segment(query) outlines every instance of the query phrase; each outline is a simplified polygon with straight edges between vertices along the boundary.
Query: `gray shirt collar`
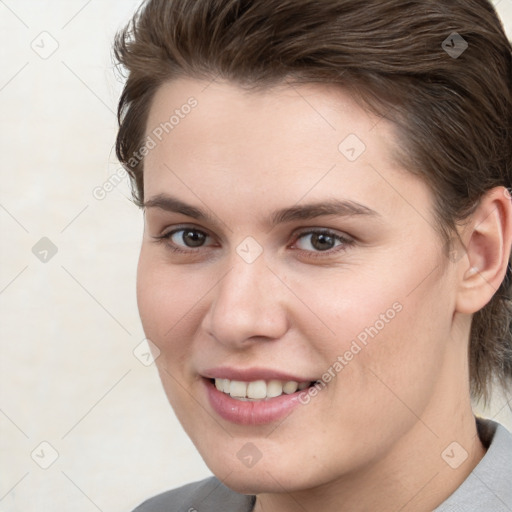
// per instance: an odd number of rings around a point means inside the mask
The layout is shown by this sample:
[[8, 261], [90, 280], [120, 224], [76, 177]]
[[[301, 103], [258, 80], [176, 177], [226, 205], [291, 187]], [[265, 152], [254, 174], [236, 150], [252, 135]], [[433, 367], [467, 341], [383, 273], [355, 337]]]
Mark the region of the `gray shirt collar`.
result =
[[512, 512], [512, 434], [501, 425], [493, 421], [477, 418], [477, 425], [479, 436], [487, 451], [483, 458], [468, 477], [447, 500], [432, 512]]

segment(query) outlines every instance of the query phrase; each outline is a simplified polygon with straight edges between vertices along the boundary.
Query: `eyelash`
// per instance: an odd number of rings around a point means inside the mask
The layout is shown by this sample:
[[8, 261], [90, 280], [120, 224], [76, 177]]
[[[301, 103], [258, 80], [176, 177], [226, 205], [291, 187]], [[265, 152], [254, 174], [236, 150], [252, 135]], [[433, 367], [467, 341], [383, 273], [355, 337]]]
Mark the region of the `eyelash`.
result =
[[[302, 249], [296, 249], [309, 257], [314, 258], [331, 256], [336, 253], [341, 252], [354, 245], [355, 241], [352, 239], [338, 234], [330, 230], [324, 228], [322, 229], [312, 229], [298, 233], [294, 237], [294, 241], [292, 245], [296, 244], [298, 240], [308, 235], [327, 235], [342, 243], [339, 246], [325, 251], [310, 251]], [[190, 231], [203, 234], [207, 237], [211, 236], [207, 233], [197, 228], [184, 226], [173, 230], [165, 234], [153, 237], [157, 243], [165, 243], [170, 250], [177, 253], [186, 254], [194, 254], [204, 247], [192, 248], [186, 250], [176, 245], [170, 240], [173, 235], [182, 231]]]

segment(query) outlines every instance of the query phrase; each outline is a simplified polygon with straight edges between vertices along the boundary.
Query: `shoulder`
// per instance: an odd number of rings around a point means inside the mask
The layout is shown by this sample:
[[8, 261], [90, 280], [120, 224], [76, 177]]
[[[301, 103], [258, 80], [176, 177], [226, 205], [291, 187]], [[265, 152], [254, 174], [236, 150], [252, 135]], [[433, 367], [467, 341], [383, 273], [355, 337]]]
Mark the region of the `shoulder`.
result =
[[446, 501], [433, 512], [448, 512], [492, 510], [494, 512], [509, 512], [512, 508], [512, 465], [512, 434], [503, 426], [490, 420], [477, 419], [477, 423], [479, 435], [487, 451], [484, 457], [469, 476], [447, 501]]
[[231, 512], [249, 512], [253, 509], [254, 499], [252, 496], [243, 495], [235, 492], [226, 487], [216, 477], [211, 477], [204, 480], [186, 485], [178, 488], [158, 495], [146, 501], [136, 508], [133, 512], [222, 512], [228, 510]]

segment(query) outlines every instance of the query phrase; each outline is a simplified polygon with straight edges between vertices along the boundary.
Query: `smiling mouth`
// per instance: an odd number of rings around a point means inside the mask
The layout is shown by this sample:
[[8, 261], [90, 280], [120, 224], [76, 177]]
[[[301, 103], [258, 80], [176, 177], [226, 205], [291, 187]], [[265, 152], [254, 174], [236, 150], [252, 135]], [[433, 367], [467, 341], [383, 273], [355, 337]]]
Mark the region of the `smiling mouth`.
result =
[[268, 380], [258, 380], [249, 382], [226, 379], [215, 378], [210, 380], [215, 386], [217, 390], [230, 396], [231, 398], [242, 401], [258, 401], [278, 397], [284, 394], [289, 395], [307, 388], [315, 384], [317, 381], [300, 382], [294, 381]]

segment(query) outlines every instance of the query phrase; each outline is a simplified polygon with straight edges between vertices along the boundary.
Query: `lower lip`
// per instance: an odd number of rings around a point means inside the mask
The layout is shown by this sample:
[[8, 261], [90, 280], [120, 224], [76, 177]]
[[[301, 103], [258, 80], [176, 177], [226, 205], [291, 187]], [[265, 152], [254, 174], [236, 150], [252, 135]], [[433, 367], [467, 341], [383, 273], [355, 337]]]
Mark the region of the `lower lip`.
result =
[[288, 415], [296, 407], [300, 404], [299, 394], [304, 391], [297, 392], [287, 395], [285, 394], [278, 397], [264, 399], [257, 401], [245, 401], [234, 399], [229, 395], [218, 390], [212, 381], [206, 378], [202, 379], [205, 383], [210, 404], [216, 413], [225, 420], [242, 425], [262, 425], [271, 423], [280, 419]]

